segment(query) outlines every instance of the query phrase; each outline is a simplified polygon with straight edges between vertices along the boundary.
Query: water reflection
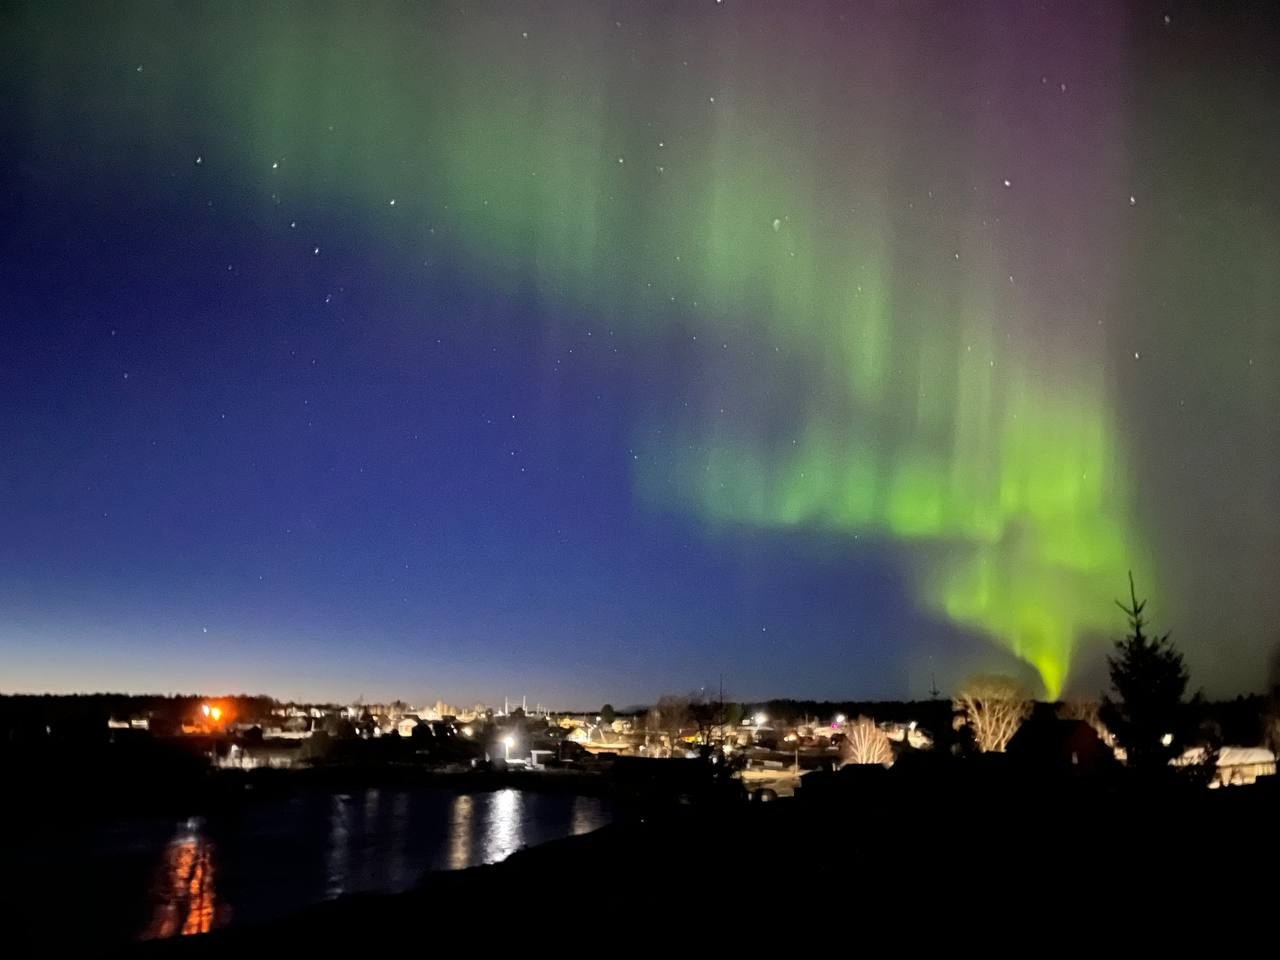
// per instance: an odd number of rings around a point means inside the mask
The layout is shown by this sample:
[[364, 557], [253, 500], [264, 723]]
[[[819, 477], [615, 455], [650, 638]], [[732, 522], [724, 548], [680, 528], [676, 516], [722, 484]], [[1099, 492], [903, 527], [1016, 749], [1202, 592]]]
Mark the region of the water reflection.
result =
[[328, 900], [341, 896], [346, 891], [350, 872], [350, 832], [349, 797], [342, 794], [332, 796], [329, 825], [329, 849], [325, 895]]
[[603, 826], [606, 821], [599, 800], [580, 797], [574, 797], [571, 815], [570, 834], [576, 836], [593, 831]]
[[488, 796], [488, 818], [483, 842], [482, 863], [493, 863], [506, 858], [524, 844], [523, 797], [520, 791], [508, 788], [494, 792]]
[[[444, 868], [458, 870], [503, 860], [522, 847], [596, 829], [608, 821], [608, 812], [598, 799], [526, 793], [513, 789], [465, 794], [441, 790], [393, 790], [384, 788], [339, 795], [325, 791], [303, 792], [286, 800], [248, 798], [235, 816], [183, 821], [174, 833], [172, 822], [139, 826], [155, 866], [149, 883], [127, 894], [129, 911], [137, 910], [142, 899], [143, 938], [163, 938], [204, 932], [233, 923], [264, 923], [324, 900], [354, 894], [393, 893], [412, 888], [426, 871]], [[120, 873], [106, 864], [96, 876], [112, 877]]]
[[412, 827], [410, 812], [410, 798], [408, 792], [400, 791], [394, 794], [392, 802], [390, 848], [387, 853], [387, 883], [393, 889], [400, 889], [410, 885], [417, 880], [418, 872], [409, 870], [406, 857], [405, 841]]
[[470, 794], [462, 794], [454, 797], [450, 817], [450, 828], [448, 864], [450, 869], [460, 870], [471, 866], [472, 842], [474, 831], [474, 801]]
[[142, 937], [147, 939], [204, 933], [212, 929], [215, 922], [222, 919], [214, 883], [215, 877], [214, 844], [203, 835], [204, 823], [200, 818], [189, 818], [179, 829], [164, 851], [153, 894], [152, 918]]

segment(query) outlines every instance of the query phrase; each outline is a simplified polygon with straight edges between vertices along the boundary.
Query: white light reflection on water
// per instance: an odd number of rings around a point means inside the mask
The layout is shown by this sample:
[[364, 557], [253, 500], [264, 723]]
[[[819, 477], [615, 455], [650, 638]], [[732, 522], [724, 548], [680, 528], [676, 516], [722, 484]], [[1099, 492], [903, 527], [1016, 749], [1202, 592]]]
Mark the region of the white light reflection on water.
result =
[[393, 828], [391, 833], [389, 849], [386, 856], [387, 873], [385, 883], [391, 889], [404, 889], [415, 883], [420, 875], [421, 870], [410, 870], [406, 857], [406, 838], [412, 830], [410, 798], [408, 792], [400, 791], [392, 795], [391, 812]]
[[329, 853], [327, 863], [326, 890], [325, 895], [327, 899], [334, 899], [346, 892], [350, 870], [350, 827], [349, 797], [343, 794], [335, 794], [331, 799], [329, 825]]
[[604, 826], [609, 821], [598, 799], [579, 796], [574, 798], [571, 817], [570, 834], [575, 836], [591, 832]]
[[459, 870], [468, 868], [472, 862], [472, 843], [474, 832], [474, 800], [470, 794], [460, 794], [454, 798], [451, 809], [448, 865], [450, 869]]
[[481, 863], [493, 863], [504, 859], [524, 844], [523, 808], [525, 799], [520, 791], [508, 788], [486, 795], [486, 827], [482, 842]]

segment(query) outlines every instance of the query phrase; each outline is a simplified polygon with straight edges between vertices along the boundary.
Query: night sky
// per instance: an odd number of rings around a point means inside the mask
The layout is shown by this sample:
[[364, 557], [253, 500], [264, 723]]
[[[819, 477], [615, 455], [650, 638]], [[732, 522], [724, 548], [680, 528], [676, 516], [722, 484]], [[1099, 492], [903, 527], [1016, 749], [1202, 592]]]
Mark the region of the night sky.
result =
[[0, 23], [0, 690], [262, 691], [286, 698], [494, 701], [509, 695], [561, 706], [635, 702], [720, 682], [732, 696], [923, 697], [978, 670], [1014, 673], [1047, 695], [1098, 691], [1129, 569], [1208, 694], [1258, 689], [1280, 625], [1280, 25], [1272, 4], [905, 2], [455, 3], [3, 3]]

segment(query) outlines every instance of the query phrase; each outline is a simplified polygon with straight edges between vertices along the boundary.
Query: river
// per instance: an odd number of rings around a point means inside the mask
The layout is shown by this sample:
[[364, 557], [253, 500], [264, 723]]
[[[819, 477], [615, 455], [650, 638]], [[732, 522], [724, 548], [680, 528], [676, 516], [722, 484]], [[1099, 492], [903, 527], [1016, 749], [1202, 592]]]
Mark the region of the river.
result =
[[75, 935], [105, 941], [164, 938], [205, 932], [226, 925], [256, 924], [283, 917], [309, 905], [348, 894], [399, 892], [411, 888], [426, 871], [459, 869], [500, 861], [519, 848], [597, 829], [611, 820], [607, 802], [597, 798], [506, 789], [489, 792], [459, 792], [442, 789], [381, 787], [344, 793], [319, 791], [262, 799], [228, 814], [206, 817], [127, 820], [75, 834], [74, 847], [51, 840], [43, 851], [38, 872], [47, 874], [80, 922]]

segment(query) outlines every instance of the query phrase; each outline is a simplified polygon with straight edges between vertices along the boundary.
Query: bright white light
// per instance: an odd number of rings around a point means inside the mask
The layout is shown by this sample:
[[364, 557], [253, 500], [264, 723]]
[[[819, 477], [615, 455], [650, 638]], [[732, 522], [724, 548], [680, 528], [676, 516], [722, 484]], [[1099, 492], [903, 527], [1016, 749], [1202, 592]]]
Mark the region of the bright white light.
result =
[[762, 726], [766, 724], [768, 719], [765, 713], [757, 713], [754, 717], [755, 724], [758, 726]]
[[1171, 745], [1173, 741], [1173, 735], [1170, 733], [1165, 733], [1161, 738], [1161, 742], [1163, 746], [1167, 747]]
[[206, 704], [201, 706], [202, 714], [206, 717], [210, 716], [211, 710], [209, 705]]
[[468, 725], [463, 727], [461, 731], [464, 736], [469, 737], [473, 736], [473, 731], [472, 727]]
[[509, 735], [503, 738], [503, 743], [505, 747], [510, 748], [515, 745], [515, 738]]
[[913, 731], [917, 728], [917, 722], [913, 720], [909, 723], [908, 728]]
[[838, 713], [834, 718], [836, 725], [841, 725], [845, 723], [847, 718], [843, 713]]

